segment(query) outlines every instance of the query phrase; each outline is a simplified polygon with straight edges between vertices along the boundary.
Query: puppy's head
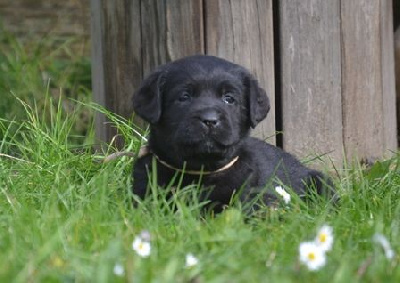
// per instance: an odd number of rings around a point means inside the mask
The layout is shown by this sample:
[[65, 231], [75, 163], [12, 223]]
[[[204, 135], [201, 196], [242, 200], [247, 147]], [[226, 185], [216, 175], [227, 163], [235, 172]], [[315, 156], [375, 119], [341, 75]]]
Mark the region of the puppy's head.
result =
[[240, 66], [219, 58], [210, 56], [191, 56], [164, 65], [147, 77], [133, 97], [134, 112], [151, 125], [150, 146], [170, 162], [177, 163], [187, 161], [189, 166], [192, 159], [195, 163], [209, 164], [222, 159], [226, 159], [234, 155], [241, 140], [248, 135], [250, 128], [254, 128], [259, 122], [265, 118], [269, 110], [269, 101], [264, 90], [260, 88], [256, 80], [247, 70]]

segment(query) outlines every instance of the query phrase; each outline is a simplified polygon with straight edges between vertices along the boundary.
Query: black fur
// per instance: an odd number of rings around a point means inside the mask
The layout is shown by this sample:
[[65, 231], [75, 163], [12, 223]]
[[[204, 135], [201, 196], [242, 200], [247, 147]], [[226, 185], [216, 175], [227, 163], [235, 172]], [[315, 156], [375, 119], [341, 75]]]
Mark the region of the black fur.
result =
[[[164, 65], [147, 77], [133, 97], [134, 111], [142, 118], [150, 123], [150, 133], [149, 146], [152, 153], [138, 159], [134, 168], [134, 180], [133, 193], [143, 198], [147, 195], [148, 187], [148, 174], [152, 169], [153, 154], [173, 167], [194, 170], [214, 171], [225, 166], [237, 156], [240, 158], [228, 169], [217, 173], [201, 176], [202, 187], [209, 188], [206, 199], [211, 201], [215, 211], [219, 211], [231, 201], [233, 195], [241, 189], [241, 199], [246, 200], [269, 186], [271, 191], [280, 182], [290, 187], [301, 196], [306, 194], [312, 183], [318, 193], [324, 193], [331, 182], [319, 172], [305, 167], [291, 155], [274, 146], [249, 136], [249, 131], [267, 116], [270, 107], [268, 97], [256, 80], [245, 68], [216, 57], [208, 56], [191, 56]], [[157, 162], [158, 185], [163, 186], [168, 184], [177, 172]], [[183, 185], [198, 183], [200, 176], [185, 174]], [[263, 193], [264, 202], [268, 204], [275, 199], [271, 193]]]

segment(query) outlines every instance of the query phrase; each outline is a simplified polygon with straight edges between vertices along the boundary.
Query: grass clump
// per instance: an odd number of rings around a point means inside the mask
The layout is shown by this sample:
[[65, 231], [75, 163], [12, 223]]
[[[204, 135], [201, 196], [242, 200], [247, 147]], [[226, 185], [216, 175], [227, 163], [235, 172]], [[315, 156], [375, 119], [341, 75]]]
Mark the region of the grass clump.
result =
[[[54, 111], [60, 104], [66, 114], [80, 115], [80, 119], [73, 125], [70, 134], [76, 136], [86, 136], [90, 131], [89, 127], [91, 123], [92, 115], [88, 108], [76, 108], [76, 104], [71, 103], [71, 98], [88, 104], [91, 100], [91, 87], [90, 58], [71, 49], [74, 39], [62, 42], [51, 36], [40, 39], [23, 42], [14, 35], [3, 29], [0, 22], [0, 118], [18, 121], [27, 119], [25, 110], [20, 101], [31, 106], [35, 105], [37, 113], [46, 123], [51, 123], [51, 117], [44, 115], [50, 113], [50, 107]], [[81, 144], [92, 140], [75, 140], [75, 144]], [[8, 131], [15, 131], [16, 127], [12, 126]], [[52, 97], [51, 103], [45, 96]]]

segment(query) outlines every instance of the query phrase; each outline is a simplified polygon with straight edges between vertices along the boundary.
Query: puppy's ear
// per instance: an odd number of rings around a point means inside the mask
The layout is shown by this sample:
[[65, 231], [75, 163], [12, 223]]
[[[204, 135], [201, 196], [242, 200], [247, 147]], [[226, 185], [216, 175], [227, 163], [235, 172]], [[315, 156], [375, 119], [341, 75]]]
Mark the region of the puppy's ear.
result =
[[270, 109], [270, 103], [268, 98], [264, 89], [260, 88], [256, 79], [248, 75], [246, 84], [248, 88], [249, 98], [249, 112], [250, 124], [252, 128], [255, 128], [258, 123], [265, 119]]
[[162, 110], [162, 99], [161, 95], [164, 82], [163, 72], [160, 70], [158, 70], [148, 76], [142, 83], [138, 90], [134, 94], [132, 99], [134, 112], [138, 115], [143, 119], [151, 124], [154, 124], [158, 122], [160, 118]]

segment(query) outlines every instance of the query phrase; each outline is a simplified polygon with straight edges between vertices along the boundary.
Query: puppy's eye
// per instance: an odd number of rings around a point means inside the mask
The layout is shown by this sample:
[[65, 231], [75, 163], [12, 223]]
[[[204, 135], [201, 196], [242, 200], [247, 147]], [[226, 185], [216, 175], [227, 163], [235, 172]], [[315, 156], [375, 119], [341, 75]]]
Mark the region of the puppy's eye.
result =
[[179, 99], [178, 97], [179, 102], [185, 102], [190, 100], [191, 98], [190, 94], [187, 92], [183, 92], [179, 97]]
[[226, 95], [223, 95], [222, 100], [227, 104], [233, 104], [235, 103], [235, 99], [232, 95], [228, 94], [224, 94]]

